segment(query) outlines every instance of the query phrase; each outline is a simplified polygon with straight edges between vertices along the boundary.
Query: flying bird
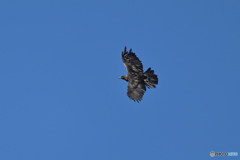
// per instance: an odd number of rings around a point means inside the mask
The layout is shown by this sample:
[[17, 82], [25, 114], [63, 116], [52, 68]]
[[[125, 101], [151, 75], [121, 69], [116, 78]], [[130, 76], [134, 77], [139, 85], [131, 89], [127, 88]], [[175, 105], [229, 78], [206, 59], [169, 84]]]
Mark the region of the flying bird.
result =
[[146, 86], [148, 88], [156, 88], [155, 84], [156, 85], [158, 84], [158, 80], [157, 75], [154, 74], [154, 70], [151, 70], [151, 68], [148, 68], [144, 73], [143, 70], [143, 66], [141, 62], [137, 56], [132, 51], [132, 49], [130, 49], [128, 53], [125, 46], [124, 51], [122, 51], [122, 60], [127, 70], [127, 75], [119, 77], [122, 79], [128, 82], [127, 92], [127, 96], [132, 100], [137, 101], [138, 103], [141, 101], [144, 94], [146, 90]]

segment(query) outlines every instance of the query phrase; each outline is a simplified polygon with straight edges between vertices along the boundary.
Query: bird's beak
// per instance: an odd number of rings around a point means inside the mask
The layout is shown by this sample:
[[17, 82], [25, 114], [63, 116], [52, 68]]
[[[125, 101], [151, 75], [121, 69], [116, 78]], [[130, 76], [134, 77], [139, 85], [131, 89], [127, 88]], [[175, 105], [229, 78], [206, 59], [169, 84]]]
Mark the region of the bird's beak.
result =
[[121, 77], [118, 78], [121, 79]]

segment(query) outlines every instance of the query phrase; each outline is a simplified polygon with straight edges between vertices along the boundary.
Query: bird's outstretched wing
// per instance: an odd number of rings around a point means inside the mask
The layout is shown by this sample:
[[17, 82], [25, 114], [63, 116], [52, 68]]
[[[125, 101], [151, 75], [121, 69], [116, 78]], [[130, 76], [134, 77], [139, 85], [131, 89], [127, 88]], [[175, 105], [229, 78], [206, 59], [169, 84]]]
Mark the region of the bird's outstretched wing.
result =
[[124, 50], [122, 53], [122, 60], [127, 70], [128, 74], [131, 73], [131, 74], [133, 73], [137, 73], [141, 72], [142, 74], [143, 70], [143, 66], [141, 62], [137, 56], [136, 57], [135, 53], [132, 52], [132, 49], [130, 49], [128, 53], [126, 50], [126, 46]]
[[138, 102], [139, 103], [141, 101], [144, 94], [146, 90], [146, 88], [144, 82], [143, 82], [140, 80], [136, 78], [131, 78], [133, 79], [129, 79], [128, 87], [127, 90], [127, 94], [130, 99]]

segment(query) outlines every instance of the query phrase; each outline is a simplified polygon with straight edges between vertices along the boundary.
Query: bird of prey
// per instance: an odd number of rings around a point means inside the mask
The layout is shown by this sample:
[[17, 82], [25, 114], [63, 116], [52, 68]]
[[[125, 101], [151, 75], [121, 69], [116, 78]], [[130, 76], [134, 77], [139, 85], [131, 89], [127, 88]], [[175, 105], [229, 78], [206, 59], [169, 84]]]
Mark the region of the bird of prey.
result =
[[132, 49], [130, 49], [128, 53], [126, 50], [126, 47], [125, 47], [123, 52], [122, 53], [122, 60], [127, 70], [127, 75], [119, 77], [122, 79], [128, 82], [127, 92], [127, 96], [132, 100], [137, 101], [138, 103], [141, 101], [144, 94], [146, 90], [146, 86], [148, 88], [156, 88], [155, 84], [156, 85], [158, 84], [158, 80], [157, 75], [154, 74], [154, 70], [151, 70], [151, 68], [148, 68], [144, 73], [143, 70], [143, 66], [141, 62], [137, 56], [132, 51]]

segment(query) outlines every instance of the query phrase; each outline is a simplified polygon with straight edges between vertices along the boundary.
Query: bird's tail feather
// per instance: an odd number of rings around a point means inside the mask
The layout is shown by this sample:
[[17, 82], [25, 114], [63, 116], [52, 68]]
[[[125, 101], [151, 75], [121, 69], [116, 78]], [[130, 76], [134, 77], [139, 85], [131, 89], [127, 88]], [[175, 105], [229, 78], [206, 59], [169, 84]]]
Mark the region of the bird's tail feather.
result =
[[158, 80], [157, 75], [154, 74], [154, 70], [151, 70], [151, 68], [147, 68], [149, 69], [145, 71], [144, 74], [145, 78], [144, 79], [145, 83], [148, 88], [156, 88], [156, 86], [154, 86], [158, 84]]

